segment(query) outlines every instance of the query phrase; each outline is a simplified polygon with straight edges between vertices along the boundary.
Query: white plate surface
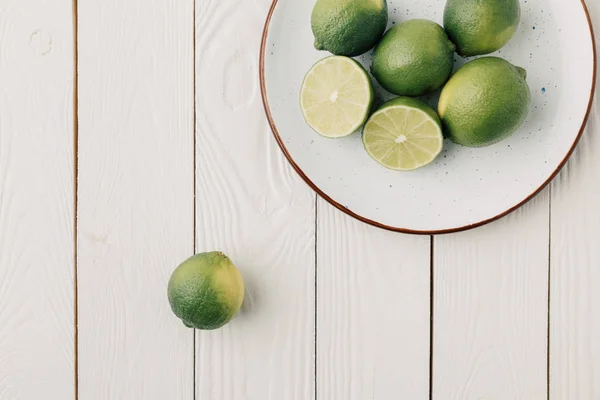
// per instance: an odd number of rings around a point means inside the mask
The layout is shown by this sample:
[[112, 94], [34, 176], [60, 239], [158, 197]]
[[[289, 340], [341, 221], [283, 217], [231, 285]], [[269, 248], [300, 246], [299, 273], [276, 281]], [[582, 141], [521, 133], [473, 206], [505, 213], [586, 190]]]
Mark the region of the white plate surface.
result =
[[[459, 230], [479, 225], [502, 216], [528, 200], [548, 182], [561, 167], [576, 143], [586, 119], [593, 91], [595, 59], [593, 37], [585, 6], [580, 0], [521, 0], [522, 14], [520, 27], [509, 44], [494, 54], [526, 69], [532, 96], [532, 106], [526, 123], [510, 138], [490, 147], [475, 149], [458, 146], [446, 139], [443, 152], [434, 163], [417, 171], [401, 172], [388, 170], [373, 161], [364, 150], [359, 132], [342, 139], [327, 139], [318, 135], [306, 125], [299, 107], [299, 91], [304, 75], [316, 61], [330, 54], [314, 50], [309, 19], [315, 0], [278, 0], [273, 6], [266, 27], [261, 56], [261, 78], [266, 109], [273, 129], [286, 155], [305, 180], [334, 205], [367, 222], [393, 230], [422, 233], [438, 233]], [[390, 26], [414, 18], [426, 18], [441, 24], [445, 0], [388, 0]], [[376, 84], [379, 102], [392, 97]], [[369, 70], [370, 57], [369, 53], [358, 58]], [[424, 98], [434, 106], [438, 98], [434, 95]], [[456, 68], [466, 61], [456, 55]]]

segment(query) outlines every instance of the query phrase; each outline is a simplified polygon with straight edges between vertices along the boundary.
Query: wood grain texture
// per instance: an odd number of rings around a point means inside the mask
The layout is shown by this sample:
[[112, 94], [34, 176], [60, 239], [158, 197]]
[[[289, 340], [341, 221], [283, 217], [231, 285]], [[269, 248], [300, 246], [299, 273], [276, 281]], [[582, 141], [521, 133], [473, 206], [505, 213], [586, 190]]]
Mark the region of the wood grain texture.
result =
[[314, 358], [315, 196], [292, 170], [278, 148], [268, 127], [260, 99], [258, 80], [258, 48], [269, 1], [196, 0], [197, 154], [197, 251], [221, 250], [227, 253], [242, 272], [246, 285], [246, 297], [240, 314], [229, 324], [217, 331], [198, 331], [196, 339], [196, 395], [201, 400], [305, 400], [314, 397]]
[[193, 332], [182, 325], [169, 308], [166, 290], [170, 274], [178, 264], [193, 253], [193, 136], [193, 3], [189, 1], [153, 0], [79, 1], [79, 193], [78, 216], [79, 256], [78, 262], [79, 310], [79, 400], [193, 399]]
[[[597, 92], [586, 130], [573, 156], [559, 176], [552, 184], [551, 230], [550, 321], [550, 400], [592, 399], [600, 399], [600, 250], [598, 238], [600, 223], [600, 181], [597, 176], [600, 169], [600, 105]], [[600, 25], [600, 4], [593, 0], [587, 2], [592, 21], [596, 28], [596, 39]]]
[[433, 400], [493, 399], [530, 400], [547, 399], [547, 297], [548, 269], [548, 191], [546, 190], [521, 209], [497, 222], [481, 228], [461, 233], [435, 237], [434, 245], [433, 396]]
[[318, 201], [317, 265], [318, 276], [317, 309], [317, 399], [372, 400], [403, 399], [424, 400], [429, 398], [430, 299], [430, 237], [405, 235], [382, 230], [362, 223], [342, 213], [323, 200]]
[[73, 69], [73, 28], [71, 3], [57, 0], [36, 1], [3, 1], [0, 5], [0, 143], [0, 399], [13, 400], [46, 398], [61, 399], [72, 398], [74, 383], [74, 240]]

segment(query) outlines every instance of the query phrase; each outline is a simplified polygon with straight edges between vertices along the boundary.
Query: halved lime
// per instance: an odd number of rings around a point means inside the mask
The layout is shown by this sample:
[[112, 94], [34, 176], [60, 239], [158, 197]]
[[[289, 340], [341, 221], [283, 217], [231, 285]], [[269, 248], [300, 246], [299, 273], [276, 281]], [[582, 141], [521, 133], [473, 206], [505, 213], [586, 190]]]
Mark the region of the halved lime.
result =
[[306, 75], [300, 93], [300, 104], [305, 119], [309, 126], [318, 133], [326, 137], [333, 138], [343, 137], [351, 134], [363, 125], [367, 118], [373, 101], [373, 88], [368, 74], [360, 64], [349, 58], [341, 56], [332, 56], [321, 60], [314, 65]]
[[443, 145], [443, 138], [440, 120], [434, 110], [422, 101], [406, 97], [399, 97], [385, 103], [368, 119], [363, 132], [363, 143], [368, 154], [381, 165], [393, 170], [413, 170], [424, 166], [432, 162], [441, 152]]

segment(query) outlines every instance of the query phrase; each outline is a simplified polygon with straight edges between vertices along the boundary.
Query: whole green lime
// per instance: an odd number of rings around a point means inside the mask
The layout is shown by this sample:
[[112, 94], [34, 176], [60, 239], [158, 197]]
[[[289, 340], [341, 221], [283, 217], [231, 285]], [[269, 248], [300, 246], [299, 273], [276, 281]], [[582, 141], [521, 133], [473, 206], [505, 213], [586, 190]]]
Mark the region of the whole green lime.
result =
[[444, 26], [451, 40], [456, 44], [458, 53], [464, 57], [488, 54], [500, 49], [512, 38], [518, 27], [521, 15], [519, 0], [448, 0], [444, 12]]
[[426, 94], [439, 88], [447, 81], [453, 71], [453, 59], [455, 47], [441, 26], [429, 20], [416, 19], [408, 21], [394, 27], [387, 32], [374, 50], [372, 65], [372, 73], [377, 80], [385, 89], [394, 94], [406, 96], [418, 96]]
[[315, 39], [314, 45], [317, 50], [326, 50], [333, 54], [353, 57], [363, 54], [375, 46], [385, 31], [388, 19], [386, 0], [317, 0], [312, 12], [311, 23], [312, 29]]
[[178, 266], [172, 274], [168, 284], [168, 297], [171, 308], [175, 315], [180, 318], [186, 327], [208, 330], [216, 329], [221, 327], [231, 320], [241, 307], [244, 296], [244, 283], [238, 270], [227, 256], [221, 252], [209, 252], [194, 255]]
[[525, 121], [529, 110], [530, 102], [530, 92], [526, 79], [526, 70], [515, 66], [503, 59], [495, 57], [484, 57], [467, 63], [454, 74], [441, 92], [438, 108], [438, 113], [442, 121], [446, 135], [454, 142], [468, 147], [481, 147], [493, 144], [509, 136]]

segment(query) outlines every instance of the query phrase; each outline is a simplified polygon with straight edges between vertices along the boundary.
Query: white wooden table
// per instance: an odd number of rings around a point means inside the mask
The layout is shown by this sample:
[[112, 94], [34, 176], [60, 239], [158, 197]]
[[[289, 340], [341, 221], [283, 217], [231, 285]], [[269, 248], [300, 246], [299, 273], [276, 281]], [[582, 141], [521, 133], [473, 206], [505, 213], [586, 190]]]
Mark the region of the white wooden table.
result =
[[[594, 104], [588, 126], [573, 158], [552, 185], [520, 210], [491, 225], [462, 233], [432, 237], [397, 234], [373, 228], [349, 218], [320, 199], [295, 175], [275, 144], [264, 117], [258, 86], [258, 47], [270, 0], [81, 0], [0, 0], [0, 400], [143, 400], [150, 399], [247, 400], [482, 400], [599, 400], [600, 391], [600, 102]], [[241, 269], [249, 291], [241, 314], [222, 330], [193, 333], [172, 316], [166, 297], [166, 284], [173, 267], [193, 253], [216, 249], [225, 251]], [[600, 28], [600, 0], [587, 0], [592, 18]]]

